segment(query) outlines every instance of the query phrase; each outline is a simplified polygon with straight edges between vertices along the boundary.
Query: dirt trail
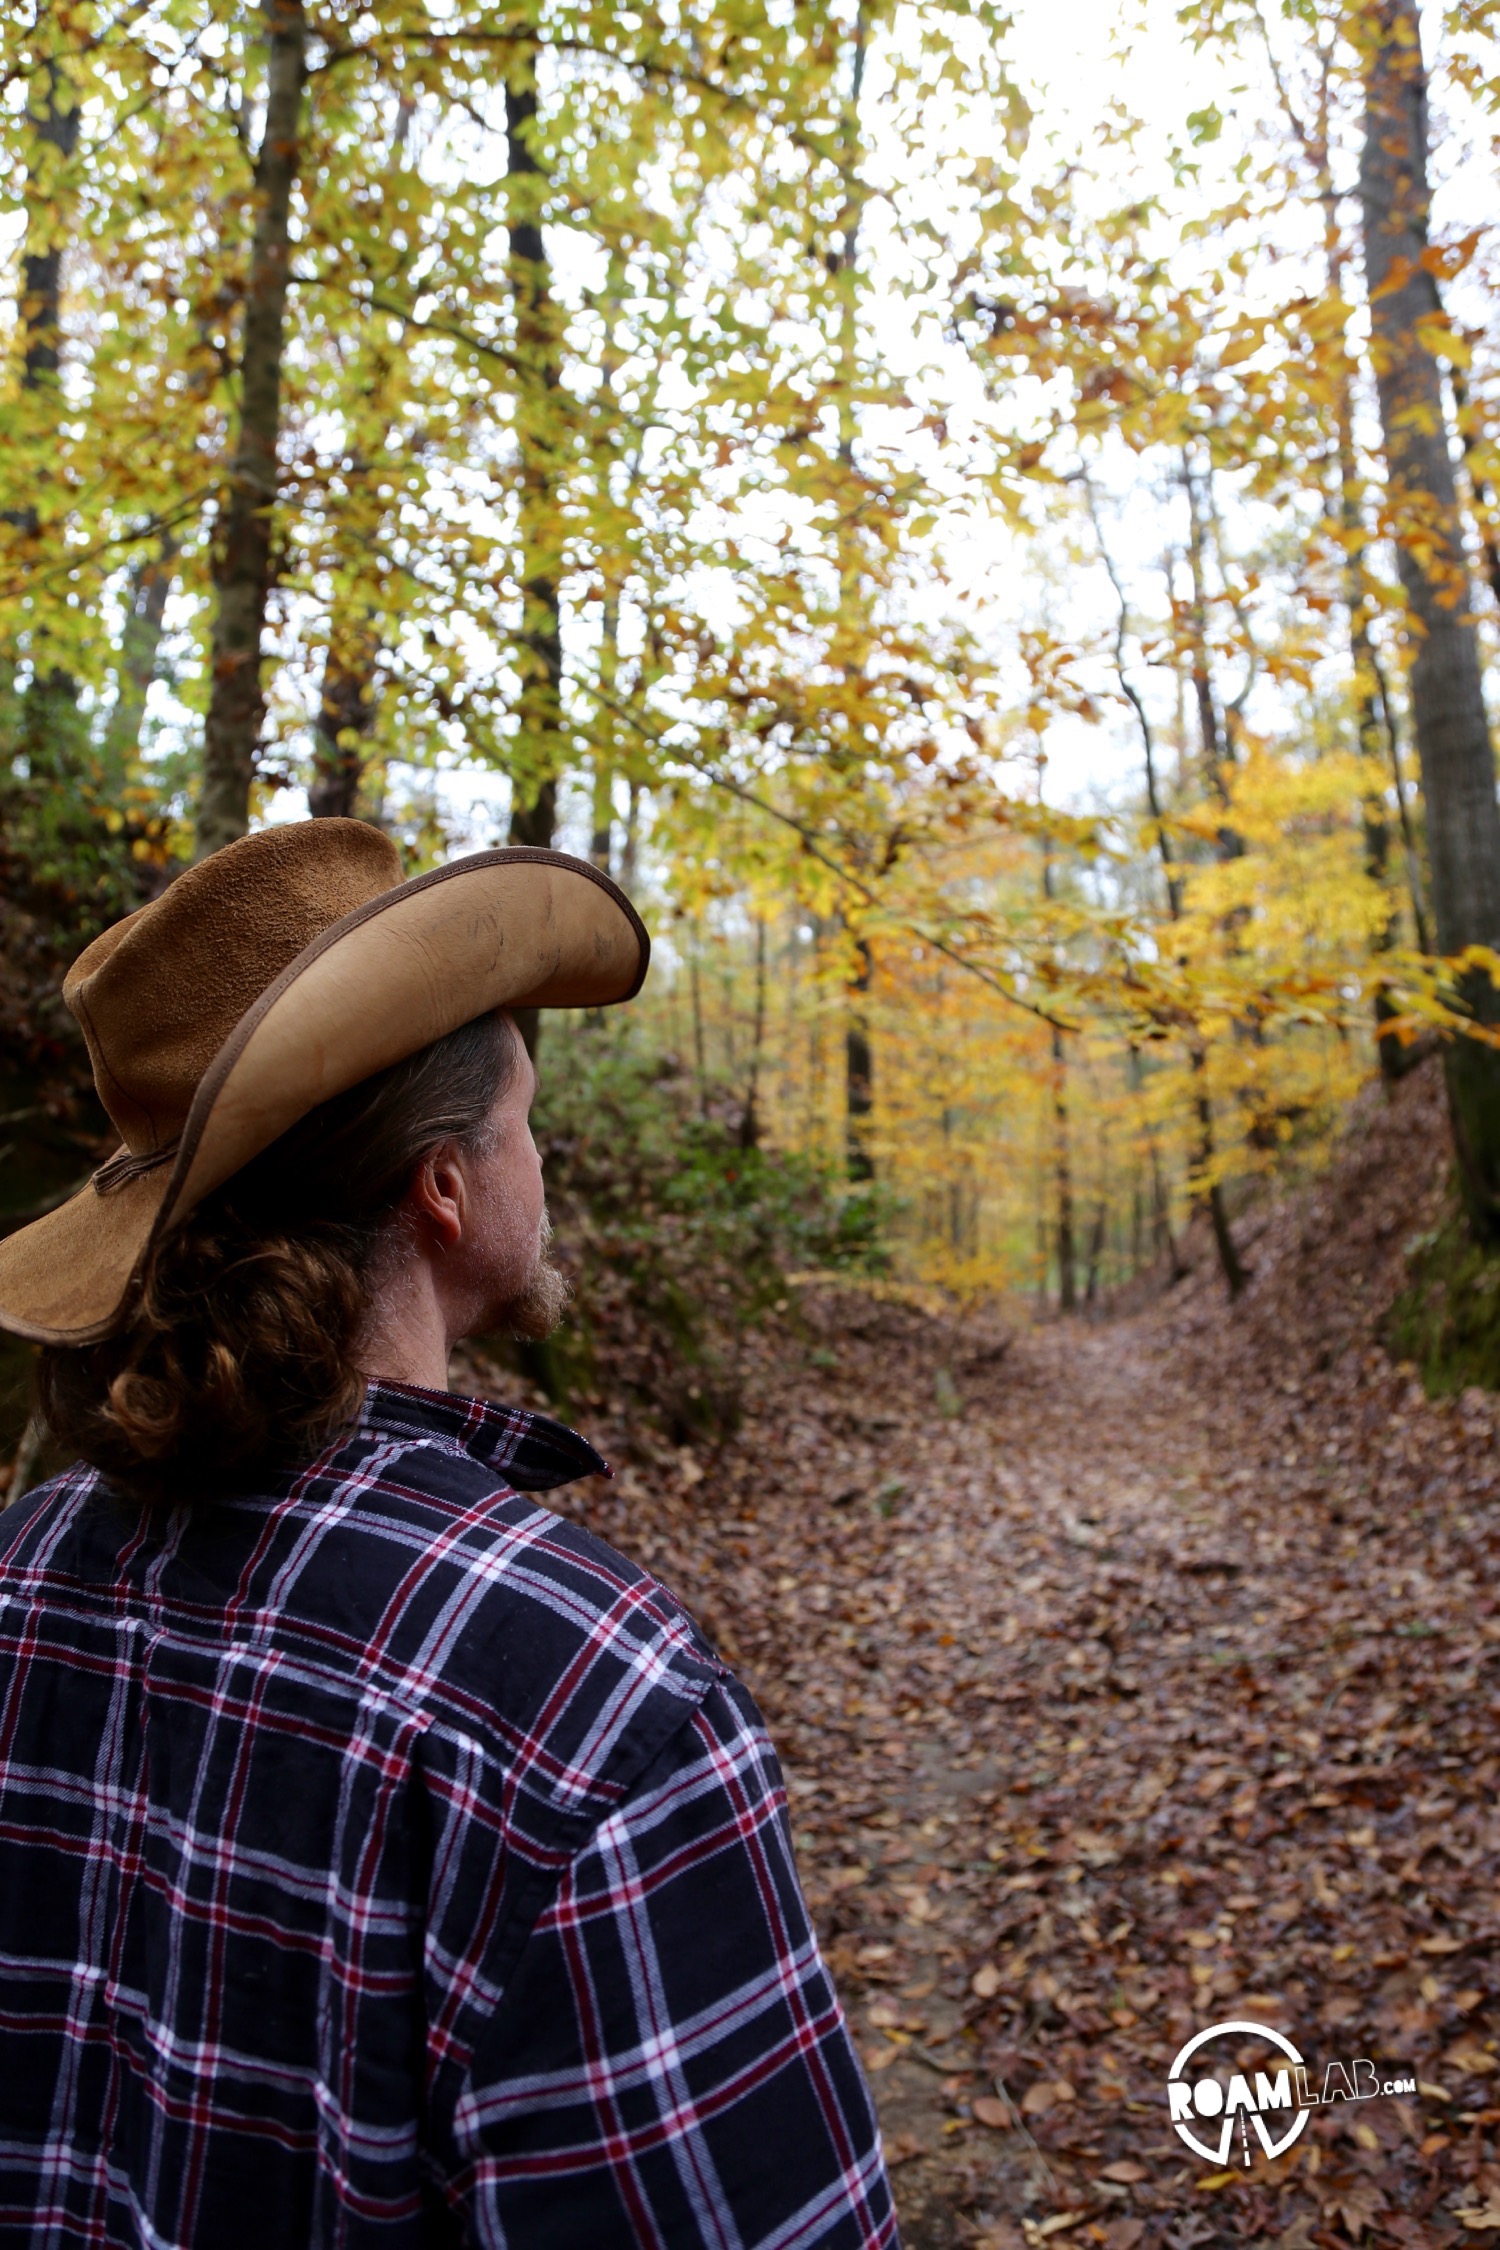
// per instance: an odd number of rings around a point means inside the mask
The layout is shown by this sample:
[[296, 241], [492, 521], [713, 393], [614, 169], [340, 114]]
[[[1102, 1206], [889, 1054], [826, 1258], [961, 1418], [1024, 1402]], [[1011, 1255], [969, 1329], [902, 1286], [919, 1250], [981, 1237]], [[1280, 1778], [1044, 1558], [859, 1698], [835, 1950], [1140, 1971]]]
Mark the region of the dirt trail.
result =
[[[1384, 1364], [1327, 1389], [1258, 1371], [1241, 1329], [1167, 1316], [1043, 1328], [1008, 1343], [849, 1292], [809, 1297], [751, 1371], [752, 1417], [718, 1460], [657, 1451], [580, 1505], [587, 1520], [676, 1585], [756, 1691], [783, 1755], [806, 1887], [881, 2105], [909, 2250], [1083, 2243], [1180, 2250], [1221, 2243], [1442, 2245], [1500, 2228], [1500, 1828], [1496, 1814], [1500, 1550], [1492, 1400], [1433, 1409]], [[1282, 2029], [1316, 2062], [1362, 2055], [1417, 2066], [1424, 2092], [1320, 2112], [1287, 2158], [1212, 2175], [1171, 2134], [1163, 2080], [1192, 2030], [1241, 2015]]]
[[[873, 1466], [900, 1505], [872, 1577], [859, 1517], [841, 1539], [812, 1536], [778, 1581], [784, 1644], [808, 1616], [885, 1629], [896, 1644], [851, 1692], [821, 1646], [762, 1689], [782, 1743], [814, 1896], [860, 2028], [897, 2171], [908, 2250], [973, 2239], [1017, 2245], [1050, 2221], [1077, 2216], [1066, 2232], [1120, 2246], [1146, 2241], [1150, 2205], [1193, 2198], [1192, 2174], [1166, 2130], [1161, 2078], [1183, 2032], [1142, 1985], [1138, 1900], [1116, 1872], [1144, 1841], [1140, 1827], [1171, 1781], [1176, 1746], [1224, 1750], [1218, 1701], [1223, 1659], [1285, 1570], [1285, 1533], [1246, 1525], [1228, 1430], [1173, 1379], [1157, 1340], [1142, 1327], [1055, 1327], [1018, 1340], [1000, 1362], [937, 1376], [923, 1363], [883, 1370], [897, 1324], [876, 1321], [874, 1336], [851, 1334], [806, 1414], [831, 1434], [873, 1435]], [[1182, 2002], [1209, 1989], [1187, 1934], [1211, 1914], [1176, 1882], [1146, 1910], [1175, 1922]], [[793, 1422], [781, 1475], [794, 1484], [803, 1430]], [[1102, 2177], [1123, 2152], [1138, 2181]], [[1210, 1763], [1192, 1786], [1229, 1777]]]

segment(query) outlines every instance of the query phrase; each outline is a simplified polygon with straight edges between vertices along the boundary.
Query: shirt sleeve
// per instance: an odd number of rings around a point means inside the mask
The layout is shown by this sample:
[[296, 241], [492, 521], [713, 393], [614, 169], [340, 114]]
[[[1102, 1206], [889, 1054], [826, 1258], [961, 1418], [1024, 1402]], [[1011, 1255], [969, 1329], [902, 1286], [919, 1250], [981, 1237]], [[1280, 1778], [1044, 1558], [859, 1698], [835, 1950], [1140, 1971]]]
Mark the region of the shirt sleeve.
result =
[[650, 2250], [895, 2250], [897, 2230], [872, 2103], [799, 1889], [777, 1758], [749, 1695], [727, 1678], [705, 1700], [574, 1861], [528, 1942], [499, 2011], [480, 2039], [452, 2127], [458, 2174], [447, 2187], [481, 2246], [650, 2246]]

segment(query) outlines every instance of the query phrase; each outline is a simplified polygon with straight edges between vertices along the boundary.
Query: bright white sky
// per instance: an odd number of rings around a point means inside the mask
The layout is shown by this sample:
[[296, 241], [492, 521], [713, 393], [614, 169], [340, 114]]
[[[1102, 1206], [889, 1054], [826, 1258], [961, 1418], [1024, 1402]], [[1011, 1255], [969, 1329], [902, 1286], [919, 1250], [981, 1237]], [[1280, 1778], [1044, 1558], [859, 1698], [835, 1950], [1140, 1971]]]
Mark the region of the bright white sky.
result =
[[1013, 0], [1014, 28], [1008, 45], [1019, 77], [1031, 89], [1046, 89], [1038, 127], [1061, 132], [1070, 121], [1083, 133], [1116, 97], [1143, 118], [1159, 114], [1170, 124], [1217, 97], [1223, 107], [1223, 75], [1212, 63], [1193, 55], [1175, 19], [1175, 7], [1156, 0], [1132, 0], [1123, 8], [1117, 0]]

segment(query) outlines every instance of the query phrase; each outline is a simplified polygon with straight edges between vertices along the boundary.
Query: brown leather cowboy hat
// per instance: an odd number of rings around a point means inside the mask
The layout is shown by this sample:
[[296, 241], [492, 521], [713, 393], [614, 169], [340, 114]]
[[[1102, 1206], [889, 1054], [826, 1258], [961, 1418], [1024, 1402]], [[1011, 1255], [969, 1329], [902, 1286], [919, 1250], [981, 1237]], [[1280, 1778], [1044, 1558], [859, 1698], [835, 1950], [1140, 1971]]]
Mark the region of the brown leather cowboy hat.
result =
[[100, 935], [67, 973], [63, 996], [85, 1032], [99, 1095], [125, 1146], [69, 1201], [0, 1242], [0, 1326], [42, 1343], [84, 1344], [117, 1326], [144, 1258], [169, 1227], [314, 1107], [473, 1019], [500, 1007], [589, 1007], [631, 999], [645, 980], [650, 940], [628, 898], [595, 867], [557, 852], [513, 847], [480, 852], [405, 882], [396, 848], [379, 830], [355, 820], [321, 819], [253, 833], [184, 871], [161, 896]]

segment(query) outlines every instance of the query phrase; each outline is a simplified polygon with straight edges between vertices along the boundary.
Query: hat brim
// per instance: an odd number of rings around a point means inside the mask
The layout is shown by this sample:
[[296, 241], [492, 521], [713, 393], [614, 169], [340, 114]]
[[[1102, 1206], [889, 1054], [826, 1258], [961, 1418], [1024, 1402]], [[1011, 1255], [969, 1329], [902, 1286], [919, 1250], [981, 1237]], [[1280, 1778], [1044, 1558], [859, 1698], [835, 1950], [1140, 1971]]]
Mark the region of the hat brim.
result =
[[240, 1019], [198, 1085], [174, 1162], [99, 1194], [92, 1185], [0, 1243], [0, 1326], [37, 1342], [78, 1345], [102, 1339], [117, 1325], [144, 1257], [171, 1226], [315, 1107], [498, 1007], [598, 1007], [630, 1000], [641, 988], [649, 961], [649, 938], [638, 915], [615, 883], [587, 863], [556, 852], [511, 847], [470, 855], [382, 894], [330, 926], [298, 955]]

